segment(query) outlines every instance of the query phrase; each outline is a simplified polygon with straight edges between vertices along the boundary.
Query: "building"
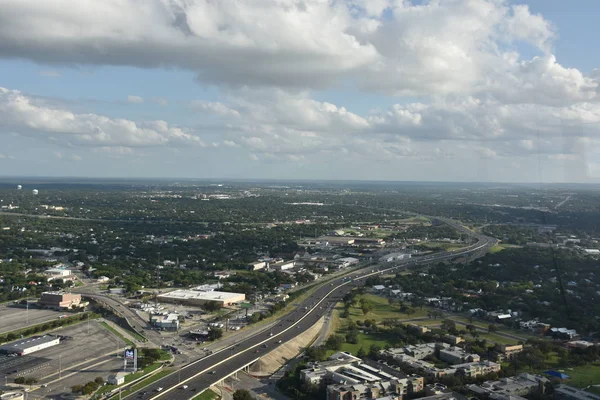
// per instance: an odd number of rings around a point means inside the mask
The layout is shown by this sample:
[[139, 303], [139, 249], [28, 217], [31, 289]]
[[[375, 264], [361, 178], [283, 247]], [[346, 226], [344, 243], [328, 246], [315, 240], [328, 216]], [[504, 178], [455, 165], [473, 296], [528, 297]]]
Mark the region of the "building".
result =
[[37, 351], [57, 345], [60, 343], [60, 339], [58, 337], [47, 335], [34, 337], [6, 344], [0, 347], [0, 352], [11, 354], [17, 354], [21, 356], [33, 353]]
[[201, 306], [209, 302], [215, 302], [219, 303], [221, 307], [230, 306], [235, 303], [241, 302], [245, 300], [245, 294], [240, 293], [213, 291], [176, 290], [168, 293], [158, 295], [157, 298], [160, 301], [170, 303], [175, 303], [183, 305]]
[[281, 261], [269, 264], [268, 269], [274, 271], [282, 271], [289, 270], [294, 268], [296, 264], [296, 263], [295, 259], [291, 261]]
[[494, 381], [487, 381], [480, 385], [471, 385], [467, 386], [470, 391], [479, 397], [484, 398], [491, 397], [491, 394], [497, 394], [505, 396], [526, 396], [534, 393], [543, 394], [546, 390], [546, 384], [550, 381], [546, 378], [538, 375], [523, 373], [517, 376], [504, 378]]
[[554, 390], [555, 399], [560, 400], [600, 400], [600, 396], [589, 392], [566, 385], [560, 385]]
[[500, 364], [489, 361], [476, 361], [459, 364], [444, 368], [438, 368], [432, 363], [419, 359], [426, 357], [428, 351], [426, 346], [433, 346], [432, 355], [436, 347], [442, 351], [444, 348], [442, 343], [435, 344], [431, 344], [411, 346], [425, 351], [420, 352], [411, 352], [416, 356], [411, 356], [410, 345], [403, 348], [395, 348], [385, 349], [380, 351], [381, 356], [393, 360], [401, 365], [421, 371], [428, 376], [432, 378], [439, 378], [448, 375], [460, 374], [469, 377], [475, 377], [488, 374], [494, 372], [499, 372], [501, 368]]
[[464, 339], [462, 338], [463, 337], [446, 334], [442, 338], [443, 341], [451, 345], [456, 345], [462, 342], [464, 342]]
[[265, 269], [267, 266], [267, 262], [263, 260], [255, 263], [250, 264], [248, 268], [249, 270], [253, 271]]
[[509, 359], [513, 357], [514, 355], [519, 353], [523, 351], [523, 345], [510, 345], [502, 344], [498, 346], [500, 350], [502, 355], [502, 359]]
[[40, 299], [38, 300], [38, 304], [43, 307], [60, 310], [63, 309], [70, 309], [79, 307], [85, 305], [82, 301], [81, 295], [79, 294], [60, 292], [43, 292]]
[[0, 400], [24, 400], [25, 398], [25, 393], [23, 392], [7, 392], [9, 393], [4, 393], [0, 395]]
[[418, 392], [423, 390], [424, 382], [422, 377], [416, 376], [408, 376], [399, 371], [386, 365], [368, 360], [364, 361], [347, 353], [337, 353], [332, 356], [330, 361], [310, 363], [310, 368], [304, 369], [299, 373], [304, 382], [315, 384], [324, 383], [327, 387], [327, 399], [333, 400], [352, 399], [378, 399], [387, 395], [392, 399], [400, 399], [405, 394]]
[[476, 362], [480, 361], [480, 356], [477, 354], [472, 354], [467, 352], [461, 348], [457, 347], [448, 347], [450, 348], [440, 349], [439, 354], [439, 358], [443, 361], [452, 364], [460, 364], [470, 362]]
[[413, 324], [412, 323], [407, 325], [407, 328], [415, 332], [422, 334], [429, 332], [430, 332], [430, 329], [427, 327], [423, 325]]
[[51, 268], [43, 272], [45, 276], [46, 274], [48, 281], [55, 279], [71, 279], [71, 271], [65, 268]]
[[179, 315], [174, 313], [170, 313], [165, 315], [155, 315], [151, 317], [151, 321], [152, 325], [160, 329], [165, 330], [179, 330]]
[[424, 397], [419, 398], [419, 400], [467, 400], [466, 397], [465, 397], [458, 393], [454, 392], [448, 392], [446, 393], [442, 393]]
[[128, 374], [125, 372], [117, 372], [116, 374], [110, 375], [108, 376], [107, 383], [111, 385], [120, 385], [124, 383], [125, 383], [125, 378]]

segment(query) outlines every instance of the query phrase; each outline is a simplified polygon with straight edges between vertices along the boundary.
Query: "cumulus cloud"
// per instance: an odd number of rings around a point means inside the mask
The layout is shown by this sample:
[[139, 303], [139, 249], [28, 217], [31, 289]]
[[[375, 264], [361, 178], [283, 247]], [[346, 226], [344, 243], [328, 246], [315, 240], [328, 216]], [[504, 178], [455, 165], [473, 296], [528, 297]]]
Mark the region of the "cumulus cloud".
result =
[[127, 119], [115, 119], [100, 115], [90, 113], [80, 114], [39, 102], [21, 92], [0, 87], [0, 126], [5, 131], [10, 131], [25, 135], [39, 137], [72, 145], [98, 147], [112, 146], [135, 147], [178, 146], [187, 146], [191, 145], [205, 146], [201, 139], [186, 129], [170, 125], [164, 121], [146, 121], [138, 123]]
[[[530, 92], [544, 92], [547, 88], [529, 72], [531, 68], [542, 68], [545, 77], [552, 83], [552, 93], [569, 92], [571, 97], [587, 97], [594, 83], [557, 64], [551, 53], [556, 28], [542, 16], [531, 13], [526, 5], [510, 5], [508, 0], [399, 1], [377, 0], [350, 0], [343, 2], [319, 0], [256, 1], [160, 0], [110, 0], [92, 4], [62, 0], [40, 2], [35, 0], [6, 0], [0, 15], [0, 57], [29, 59], [41, 63], [67, 65], [128, 65], [146, 68], [175, 67], [195, 72], [201, 81], [238, 86], [266, 86], [308, 88], [324, 88], [354, 79], [363, 89], [398, 95], [426, 95], [446, 93], [476, 95], [495, 88], [507, 88], [500, 94], [505, 97], [518, 97], [523, 84], [531, 86]], [[516, 43], [528, 43], [537, 48], [543, 61], [521, 60]]]
[[217, 115], [220, 116], [239, 117], [239, 113], [238, 111], [227, 106], [220, 102], [215, 102], [195, 100], [190, 103], [191, 108], [199, 111]]
[[127, 98], [127, 102], [133, 104], [140, 104], [144, 102], [144, 100], [143, 98], [139, 96], [129, 95]]

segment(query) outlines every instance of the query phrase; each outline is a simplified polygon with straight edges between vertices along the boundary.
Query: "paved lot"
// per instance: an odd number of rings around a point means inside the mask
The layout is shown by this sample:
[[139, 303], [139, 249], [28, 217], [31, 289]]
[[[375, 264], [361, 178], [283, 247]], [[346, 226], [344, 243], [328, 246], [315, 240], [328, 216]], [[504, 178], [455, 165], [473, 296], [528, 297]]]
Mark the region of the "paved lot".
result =
[[0, 334], [25, 328], [29, 326], [40, 324], [50, 321], [57, 320], [62, 315], [75, 315], [71, 313], [65, 313], [64, 311], [44, 310], [46, 309], [29, 308], [28, 311], [25, 307], [7, 306], [0, 306], [0, 319], [2, 322], [0, 325]]
[[[110, 354], [114, 357], [117, 353], [117, 349], [125, 347], [125, 343], [119, 338], [105, 329], [96, 321], [96, 320], [92, 320], [88, 322], [83, 322], [76, 325], [60, 329], [53, 332], [54, 334], [63, 335], [71, 338], [62, 342], [57, 346], [42, 350], [33, 354], [38, 357], [43, 357], [51, 360], [52, 367], [51, 371], [44, 371], [34, 375], [46, 381], [56, 379], [60, 373], [65, 375], [78, 370], [78, 365], [87, 361]], [[48, 377], [49, 373], [54, 375]]]

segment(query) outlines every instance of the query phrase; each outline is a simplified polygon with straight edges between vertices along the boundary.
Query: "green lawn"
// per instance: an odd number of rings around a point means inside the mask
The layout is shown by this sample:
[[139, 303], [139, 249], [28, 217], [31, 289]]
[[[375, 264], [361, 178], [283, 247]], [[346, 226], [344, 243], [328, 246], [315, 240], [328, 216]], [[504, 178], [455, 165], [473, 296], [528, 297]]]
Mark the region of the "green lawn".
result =
[[570, 379], [566, 381], [570, 385], [582, 388], [586, 387], [593, 384], [600, 384], [600, 363], [596, 363], [577, 367], [564, 369], [564, 373], [570, 376]]
[[350, 319], [354, 321], [368, 319], [374, 319], [379, 322], [388, 319], [406, 319], [417, 318], [427, 316], [427, 310], [424, 308], [423, 310], [416, 308], [414, 313], [410, 315], [405, 313], [401, 312], [401, 308], [398, 304], [390, 305], [388, 302], [387, 298], [371, 294], [357, 295], [358, 302], [361, 299], [365, 299], [373, 305], [372, 311], [365, 315], [359, 306], [350, 307]]
[[103, 327], [111, 332], [117, 336], [129, 346], [134, 346], [134, 343], [130, 340], [124, 336], [110, 325], [104, 321], [100, 321], [100, 325], [104, 326]]
[[519, 248], [522, 246], [508, 244], [500, 243], [502, 244], [497, 244], [491, 247], [488, 251], [490, 253], [494, 254], [509, 248]]
[[376, 345], [382, 348], [390, 342], [380, 335], [370, 334], [366, 334], [358, 333], [358, 344], [344, 343], [342, 346], [341, 351], [349, 352], [355, 356], [361, 347], [368, 352], [371, 345]]
[[195, 400], [213, 400], [220, 399], [220, 396], [216, 393], [209, 389], [197, 396], [192, 399]]

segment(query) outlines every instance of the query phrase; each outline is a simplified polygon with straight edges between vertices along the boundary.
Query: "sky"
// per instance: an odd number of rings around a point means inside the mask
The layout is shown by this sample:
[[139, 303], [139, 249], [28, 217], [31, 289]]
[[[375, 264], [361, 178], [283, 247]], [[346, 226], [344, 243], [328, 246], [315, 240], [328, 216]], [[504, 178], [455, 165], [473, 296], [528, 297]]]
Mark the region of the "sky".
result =
[[598, 49], [600, 2], [593, 0], [335, 0], [0, 0], [0, 167], [0, 176], [39, 176], [355, 180], [519, 182], [600, 182], [600, 53]]

